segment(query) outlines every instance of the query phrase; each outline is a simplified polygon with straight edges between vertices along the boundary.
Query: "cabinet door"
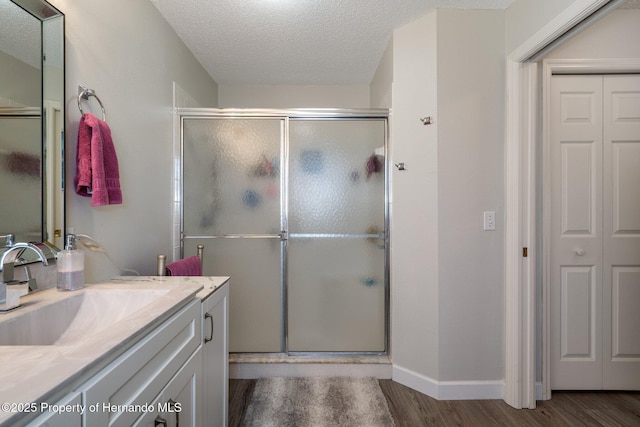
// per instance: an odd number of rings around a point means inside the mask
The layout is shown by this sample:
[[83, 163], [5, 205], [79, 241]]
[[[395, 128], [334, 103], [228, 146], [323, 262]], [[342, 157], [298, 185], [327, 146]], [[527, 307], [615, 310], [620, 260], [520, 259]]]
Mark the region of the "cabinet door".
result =
[[[52, 412], [43, 414], [31, 423], [30, 425], [47, 427], [80, 427], [82, 424], [82, 414], [78, 411], [69, 411], [71, 412], [60, 413]], [[64, 398], [56, 404], [61, 405], [71, 405], [75, 407], [81, 404], [81, 398], [79, 393]]]
[[161, 393], [149, 406], [156, 410], [146, 412], [131, 425], [135, 427], [194, 427], [202, 425], [201, 417], [198, 411], [201, 411], [202, 405], [201, 391], [202, 353], [199, 349], [168, 383]]
[[[157, 411], [152, 411], [146, 412], [136, 420], [132, 427], [153, 427], [160, 426], [167, 425], [168, 421], [164, 414]], [[159, 408], [162, 402], [162, 395], [160, 395], [152, 402], [151, 407], [155, 408]]]
[[202, 394], [201, 390], [202, 368], [202, 351], [198, 350], [192, 357], [180, 370], [167, 386], [162, 394], [163, 398], [163, 402], [157, 407], [163, 412], [165, 417], [168, 421], [167, 426], [184, 427], [194, 427], [202, 425], [200, 413], [202, 406]]
[[203, 374], [204, 403], [203, 420], [205, 426], [223, 427], [227, 425], [228, 397], [228, 335], [227, 331], [228, 307], [228, 283], [221, 287], [211, 297], [203, 302], [204, 317], [203, 322], [203, 353], [204, 357]]
[[100, 411], [86, 413], [86, 422], [87, 426], [129, 426], [140, 417], [141, 411], [132, 411], [126, 410], [127, 405], [145, 405], [159, 395], [164, 388], [195, 351], [200, 348], [201, 327], [200, 316], [201, 310], [199, 301], [195, 300], [182, 309], [170, 319], [151, 332], [137, 344], [109, 365], [100, 373], [88, 382], [85, 394], [85, 404], [90, 405], [97, 405], [101, 408], [105, 402], [118, 408], [112, 412]]

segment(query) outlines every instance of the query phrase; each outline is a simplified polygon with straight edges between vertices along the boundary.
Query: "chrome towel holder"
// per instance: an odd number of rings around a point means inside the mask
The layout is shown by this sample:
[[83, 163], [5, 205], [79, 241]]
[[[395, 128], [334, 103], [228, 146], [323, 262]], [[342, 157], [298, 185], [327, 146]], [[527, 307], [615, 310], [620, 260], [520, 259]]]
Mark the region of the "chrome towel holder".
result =
[[104, 107], [101, 101], [93, 89], [87, 88], [79, 84], [78, 89], [78, 96], [77, 100], [79, 111], [80, 109], [81, 114], [84, 114], [81, 103], [81, 100], [88, 100], [92, 95], [96, 99], [100, 106], [102, 111], [102, 120], [106, 122], [106, 115]]

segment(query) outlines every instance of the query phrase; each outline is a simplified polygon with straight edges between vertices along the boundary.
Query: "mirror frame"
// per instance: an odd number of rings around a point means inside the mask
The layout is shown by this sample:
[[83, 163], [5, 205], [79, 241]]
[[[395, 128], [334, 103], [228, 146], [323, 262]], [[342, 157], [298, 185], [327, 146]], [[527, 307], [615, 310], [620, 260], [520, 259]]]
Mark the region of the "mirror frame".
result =
[[[40, 69], [41, 88], [40, 106], [34, 110], [40, 110], [41, 132], [41, 193], [40, 198], [41, 234], [39, 243], [46, 242], [51, 245], [62, 247], [65, 238], [66, 220], [65, 143], [65, 127], [66, 121], [65, 108], [66, 84], [65, 15], [55, 7], [45, 0], [9, 0], [25, 12], [40, 21], [41, 71]], [[62, 70], [61, 75], [56, 77], [60, 84], [56, 81], [54, 86], [46, 77], [46, 53], [51, 51], [45, 51], [46, 39], [45, 23], [54, 20], [59, 20], [60, 29], [55, 29], [55, 37], [56, 41], [50, 44], [60, 49], [55, 51], [55, 56], [60, 55]], [[52, 221], [55, 216], [52, 211], [55, 207], [59, 211], [55, 213], [60, 217], [61, 229], [59, 233], [57, 227], [54, 233]], [[59, 153], [52, 153], [52, 149], [46, 150], [49, 145], [59, 136], [60, 147], [55, 149]], [[60, 99], [48, 99], [50, 91], [46, 89], [55, 86]], [[61, 191], [58, 207], [50, 206], [56, 191]], [[9, 225], [7, 232], [18, 235], [22, 230], [13, 231]], [[54, 126], [56, 122], [52, 118], [54, 114], [58, 114], [57, 119], [59, 130]], [[14, 111], [13, 116], [24, 116], [25, 112]], [[60, 40], [56, 39], [60, 31]], [[4, 246], [1, 240], [0, 247]]]

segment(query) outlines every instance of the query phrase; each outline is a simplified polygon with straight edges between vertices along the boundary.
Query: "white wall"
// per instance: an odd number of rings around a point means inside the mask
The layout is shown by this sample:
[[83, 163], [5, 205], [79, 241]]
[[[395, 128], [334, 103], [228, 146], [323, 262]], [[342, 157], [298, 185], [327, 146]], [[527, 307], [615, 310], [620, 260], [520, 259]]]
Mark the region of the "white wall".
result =
[[575, 37], [566, 42], [548, 54], [544, 59], [595, 59], [618, 58], [640, 58], [640, 10], [623, 9], [614, 11]]
[[218, 101], [220, 108], [368, 108], [370, 103], [369, 98], [369, 85], [322, 85], [316, 86], [310, 85], [306, 86], [286, 85], [220, 85]]
[[[405, 162], [407, 170], [401, 171], [392, 167], [391, 176], [391, 314], [391, 349], [394, 366], [394, 379], [399, 380], [402, 375], [410, 377], [418, 376], [438, 379], [439, 334], [438, 315], [438, 154], [437, 135], [439, 123], [437, 99], [437, 13], [433, 12], [393, 32], [393, 87], [392, 91], [393, 107], [391, 117], [391, 163]], [[425, 127], [418, 118], [428, 115], [436, 117], [435, 124]]]
[[[503, 219], [504, 63], [504, 13], [500, 11], [470, 11], [443, 9], [438, 11], [438, 135], [438, 218], [439, 302], [440, 380], [500, 380], [503, 375], [503, 254], [504, 226]], [[483, 231], [483, 211], [496, 211], [498, 220], [496, 231]]]
[[559, 14], [578, 1], [574, 0], [515, 0], [509, 7], [506, 12], [505, 20], [506, 40], [505, 50], [507, 53], [511, 52], [522, 44], [552, 20]]
[[393, 37], [391, 37], [386, 47], [370, 85], [370, 104], [371, 108], [391, 108], [392, 104], [393, 63]]
[[[503, 377], [503, 224], [498, 220], [497, 231], [483, 231], [483, 210], [494, 210], [500, 220], [503, 207], [504, 11], [454, 10], [441, 9], [395, 31], [393, 39], [392, 163], [405, 162], [407, 171], [393, 170], [392, 182], [391, 231], [392, 356], [394, 365], [394, 379], [436, 397], [443, 398], [454, 396], [450, 390], [459, 386], [458, 381], [477, 382], [456, 397], [500, 397], [499, 384]], [[426, 115], [433, 116], [434, 124], [425, 127], [419, 119]]]
[[[203, 105], [217, 106], [217, 86], [149, 1], [51, 0], [52, 4], [66, 15], [66, 97], [67, 225], [74, 227], [75, 232], [89, 234], [102, 244], [119, 266], [134, 268], [143, 274], [155, 274], [157, 253], [171, 254], [172, 245], [172, 180], [173, 132], [172, 109], [174, 81]], [[78, 83], [94, 89], [104, 105], [118, 156], [124, 204], [92, 208], [89, 199], [76, 195], [72, 187], [75, 170], [77, 128], [80, 117], [76, 102]], [[85, 279], [89, 282], [102, 280], [118, 273], [102, 254], [88, 254]], [[84, 108], [99, 112], [97, 104], [93, 101]]]

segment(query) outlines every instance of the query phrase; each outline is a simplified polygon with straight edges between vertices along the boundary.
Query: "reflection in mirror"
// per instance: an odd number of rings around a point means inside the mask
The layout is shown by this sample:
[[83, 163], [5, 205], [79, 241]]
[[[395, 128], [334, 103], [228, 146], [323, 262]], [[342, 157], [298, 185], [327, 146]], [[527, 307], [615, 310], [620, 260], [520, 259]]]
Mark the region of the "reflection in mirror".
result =
[[[2, 208], [0, 212], [0, 235], [14, 234], [17, 242], [39, 242], [48, 241], [61, 248], [64, 242], [64, 108], [64, 15], [43, 0], [0, 0], [0, 197]], [[0, 249], [4, 244], [4, 240], [0, 239]]]

